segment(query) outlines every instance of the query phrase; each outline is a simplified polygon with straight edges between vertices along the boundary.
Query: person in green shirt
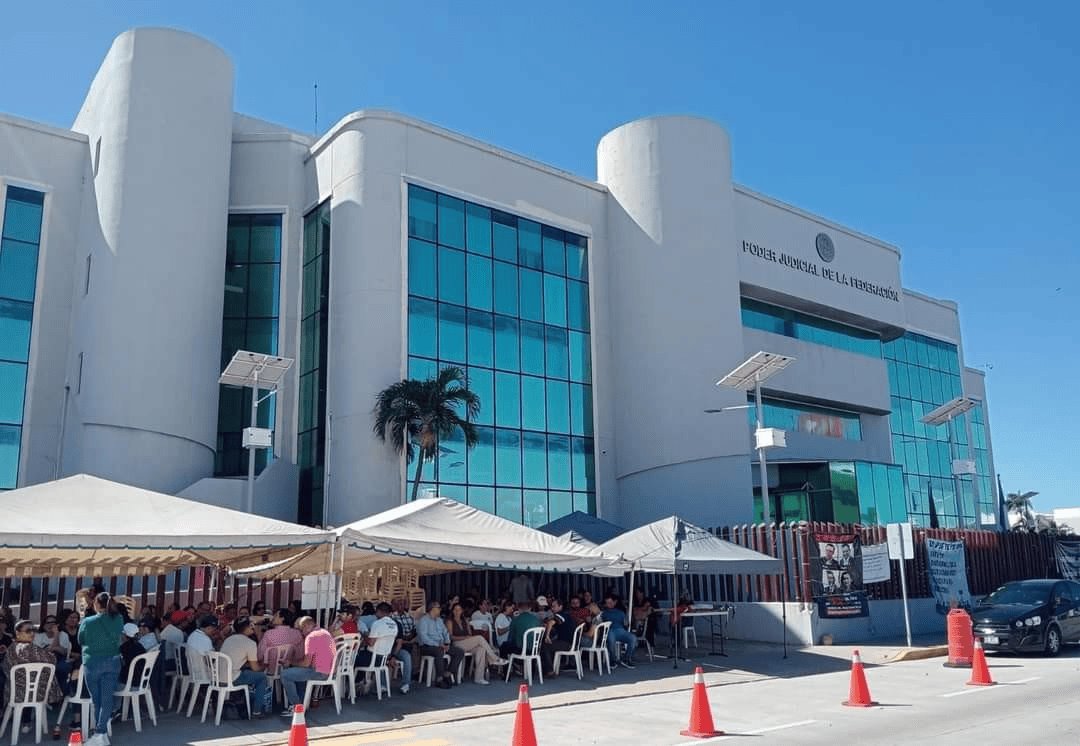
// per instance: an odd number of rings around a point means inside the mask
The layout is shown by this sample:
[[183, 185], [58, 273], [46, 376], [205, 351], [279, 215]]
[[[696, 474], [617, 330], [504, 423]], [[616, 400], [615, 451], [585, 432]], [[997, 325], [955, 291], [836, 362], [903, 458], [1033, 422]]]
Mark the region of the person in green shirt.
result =
[[94, 598], [94, 615], [86, 617], [79, 625], [78, 640], [82, 650], [83, 677], [96, 709], [95, 733], [87, 742], [86, 746], [110, 746], [107, 730], [113, 707], [113, 695], [117, 688], [122, 663], [120, 654], [121, 638], [124, 622], [119, 610], [108, 593], [102, 591]]
[[[500, 648], [500, 654], [505, 657], [512, 653], [522, 653], [525, 632], [532, 628], [545, 629], [538, 616], [532, 612], [532, 602], [524, 602], [517, 604], [517, 613], [511, 623], [507, 640]], [[542, 642], [540, 650], [541, 661], [544, 667], [544, 676], [553, 675], [553, 648], [550, 642]], [[547, 635], [541, 635], [542, 640]]]

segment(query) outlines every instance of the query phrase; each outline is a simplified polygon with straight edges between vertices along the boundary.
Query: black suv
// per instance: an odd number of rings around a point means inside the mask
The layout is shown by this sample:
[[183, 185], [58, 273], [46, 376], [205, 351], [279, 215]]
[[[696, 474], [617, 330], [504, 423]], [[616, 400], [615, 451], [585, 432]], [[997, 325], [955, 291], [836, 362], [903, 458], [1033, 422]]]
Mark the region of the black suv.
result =
[[1053, 656], [1059, 654], [1063, 642], [1080, 642], [1080, 583], [1066, 580], [1026, 580], [1006, 583], [981, 601], [971, 614], [975, 636], [981, 638], [986, 650], [1021, 652], [1034, 651]]

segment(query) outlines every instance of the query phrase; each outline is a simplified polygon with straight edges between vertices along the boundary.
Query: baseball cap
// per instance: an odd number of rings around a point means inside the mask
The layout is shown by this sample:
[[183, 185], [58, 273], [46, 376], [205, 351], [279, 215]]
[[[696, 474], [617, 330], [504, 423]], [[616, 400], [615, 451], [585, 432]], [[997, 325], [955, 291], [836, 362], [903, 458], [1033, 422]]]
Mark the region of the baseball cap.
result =
[[536, 600], [536, 604], [541, 607], [548, 607], [548, 600], [546, 596], [540, 595]]
[[188, 619], [188, 614], [183, 611], [177, 610], [171, 614], [170, 618], [170, 622], [175, 625], [176, 624], [180, 624], [184, 622]]
[[122, 631], [125, 636], [130, 637], [134, 637], [138, 635], [138, 626], [133, 623], [129, 622], [123, 625]]
[[200, 630], [210, 626], [219, 627], [219, 622], [216, 616], [207, 614], [200, 617], [198, 621], [198, 626]]

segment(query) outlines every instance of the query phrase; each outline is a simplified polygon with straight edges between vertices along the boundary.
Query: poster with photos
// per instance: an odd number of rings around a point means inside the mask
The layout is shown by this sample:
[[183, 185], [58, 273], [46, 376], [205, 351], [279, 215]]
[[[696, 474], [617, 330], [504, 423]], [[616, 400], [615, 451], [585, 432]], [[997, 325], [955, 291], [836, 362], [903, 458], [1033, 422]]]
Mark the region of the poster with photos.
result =
[[857, 534], [814, 533], [811, 537], [811, 579], [821, 618], [849, 618], [868, 616], [868, 605], [863, 586], [861, 541]]

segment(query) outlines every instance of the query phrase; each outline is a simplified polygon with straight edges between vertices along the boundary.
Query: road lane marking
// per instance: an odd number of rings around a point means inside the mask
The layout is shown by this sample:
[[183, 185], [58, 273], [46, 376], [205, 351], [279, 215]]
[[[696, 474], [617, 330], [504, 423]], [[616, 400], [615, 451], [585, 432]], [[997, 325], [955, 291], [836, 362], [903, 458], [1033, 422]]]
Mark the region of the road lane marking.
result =
[[1006, 687], [1014, 685], [1020, 685], [1032, 682], [1042, 678], [1037, 676], [1009, 682], [997, 682], [997, 686], [993, 686], [973, 687], [968, 689], [946, 693], [940, 696], [948, 698], [1001, 688], [1002, 686]]
[[311, 739], [312, 746], [365, 746], [369, 744], [386, 744], [394, 746], [450, 746], [451, 742], [442, 738], [416, 740], [416, 734], [412, 731], [394, 731], [390, 732], [320, 737]]
[[709, 740], [716, 741], [727, 740], [733, 738], [752, 735], [758, 735], [788, 729], [814, 724], [819, 721], [813, 720], [805, 720], [796, 722], [773, 726], [747, 731], [740, 732], [737, 734], [726, 735]]

